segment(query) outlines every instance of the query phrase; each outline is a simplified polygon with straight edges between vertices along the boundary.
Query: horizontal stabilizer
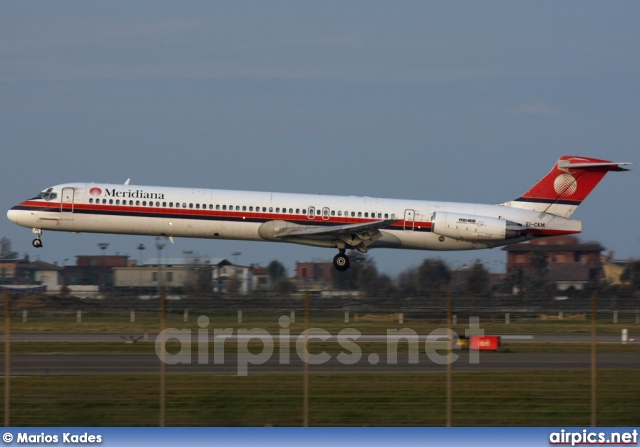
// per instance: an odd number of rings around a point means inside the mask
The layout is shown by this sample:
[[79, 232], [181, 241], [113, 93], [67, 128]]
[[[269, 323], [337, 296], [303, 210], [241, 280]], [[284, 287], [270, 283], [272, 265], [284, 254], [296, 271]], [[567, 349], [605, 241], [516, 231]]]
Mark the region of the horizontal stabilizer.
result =
[[549, 173], [518, 199], [503, 203], [502, 205], [552, 214], [562, 217], [568, 218], [597, 185], [607, 172], [614, 171], [629, 171], [624, 167], [633, 163], [626, 162], [614, 162], [592, 158], [575, 156], [562, 156], [557, 162]]

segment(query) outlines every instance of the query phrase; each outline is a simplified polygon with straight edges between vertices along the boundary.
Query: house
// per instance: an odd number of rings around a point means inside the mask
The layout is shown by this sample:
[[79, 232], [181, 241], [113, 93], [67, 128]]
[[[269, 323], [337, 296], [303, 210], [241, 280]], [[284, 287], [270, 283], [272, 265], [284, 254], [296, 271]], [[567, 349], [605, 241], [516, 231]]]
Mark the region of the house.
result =
[[332, 276], [334, 268], [332, 262], [328, 261], [309, 261], [305, 262], [296, 262], [295, 273], [292, 279], [295, 284], [298, 291], [321, 292], [332, 289]]
[[250, 267], [233, 265], [228, 259], [218, 258], [202, 258], [186, 257], [184, 258], [152, 258], [139, 265], [119, 266], [113, 268], [114, 284], [118, 289], [134, 289], [139, 292], [152, 292], [163, 286], [170, 291], [177, 293], [186, 293], [194, 291], [223, 293], [232, 290], [243, 295], [253, 290], [252, 272]]
[[85, 285], [98, 285], [101, 290], [110, 290], [114, 285], [113, 269], [117, 267], [126, 267], [128, 264], [128, 256], [116, 255], [102, 255], [88, 256], [80, 255], [76, 257], [76, 265], [69, 266], [65, 266], [63, 270], [63, 283], [68, 286]]
[[553, 282], [560, 291], [571, 288], [582, 290], [589, 284], [597, 284], [602, 276], [601, 252], [605, 249], [597, 242], [581, 243], [573, 236], [558, 236], [533, 240], [529, 243], [523, 244], [510, 245], [503, 248], [507, 253], [507, 274], [517, 271], [525, 271], [533, 269], [536, 260], [543, 256], [546, 263], [546, 280]]
[[60, 289], [62, 281], [62, 268], [56, 264], [52, 264], [38, 260], [32, 263], [34, 275], [34, 282], [45, 286], [47, 291], [52, 292], [58, 292]]

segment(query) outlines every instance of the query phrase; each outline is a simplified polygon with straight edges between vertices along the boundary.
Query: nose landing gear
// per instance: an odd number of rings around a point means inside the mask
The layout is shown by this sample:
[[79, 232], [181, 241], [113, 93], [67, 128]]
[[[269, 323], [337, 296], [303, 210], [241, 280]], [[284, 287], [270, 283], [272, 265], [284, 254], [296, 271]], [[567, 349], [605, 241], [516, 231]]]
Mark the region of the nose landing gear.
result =
[[42, 230], [43, 229], [34, 228], [32, 232], [36, 234], [36, 240], [35, 238], [32, 242], [32, 245], [36, 248], [41, 248], [43, 245], [41, 240]]

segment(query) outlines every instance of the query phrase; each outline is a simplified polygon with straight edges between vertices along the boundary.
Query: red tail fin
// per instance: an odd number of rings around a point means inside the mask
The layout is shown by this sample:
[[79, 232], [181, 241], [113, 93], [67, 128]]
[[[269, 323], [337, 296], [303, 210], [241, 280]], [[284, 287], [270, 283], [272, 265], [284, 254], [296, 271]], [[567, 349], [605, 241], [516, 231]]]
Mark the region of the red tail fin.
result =
[[503, 204], [514, 207], [544, 212], [568, 218], [591, 192], [608, 171], [627, 171], [623, 166], [631, 163], [615, 163], [605, 160], [575, 156], [562, 156], [548, 174], [518, 199]]

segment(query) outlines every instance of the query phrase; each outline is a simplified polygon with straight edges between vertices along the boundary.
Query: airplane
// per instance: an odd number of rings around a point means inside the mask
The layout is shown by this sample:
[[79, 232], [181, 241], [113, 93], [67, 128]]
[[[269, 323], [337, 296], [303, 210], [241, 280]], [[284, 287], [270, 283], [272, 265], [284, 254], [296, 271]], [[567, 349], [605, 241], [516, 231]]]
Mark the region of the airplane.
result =
[[491, 248], [543, 237], [581, 233], [582, 221], [569, 218], [608, 171], [629, 171], [624, 166], [631, 164], [578, 156], [561, 156], [547, 175], [519, 198], [498, 204], [484, 204], [342, 196], [130, 185], [128, 180], [123, 184], [87, 183], [66, 183], [47, 188], [34, 197], [12, 207], [7, 213], [9, 220], [21, 226], [31, 228], [36, 235], [32, 246], [41, 247], [43, 230], [161, 236], [171, 239], [177, 237], [283, 242], [339, 249], [332, 262], [337, 271], [345, 271], [351, 266], [346, 249], [364, 253], [373, 248], [390, 248], [447, 251]]

